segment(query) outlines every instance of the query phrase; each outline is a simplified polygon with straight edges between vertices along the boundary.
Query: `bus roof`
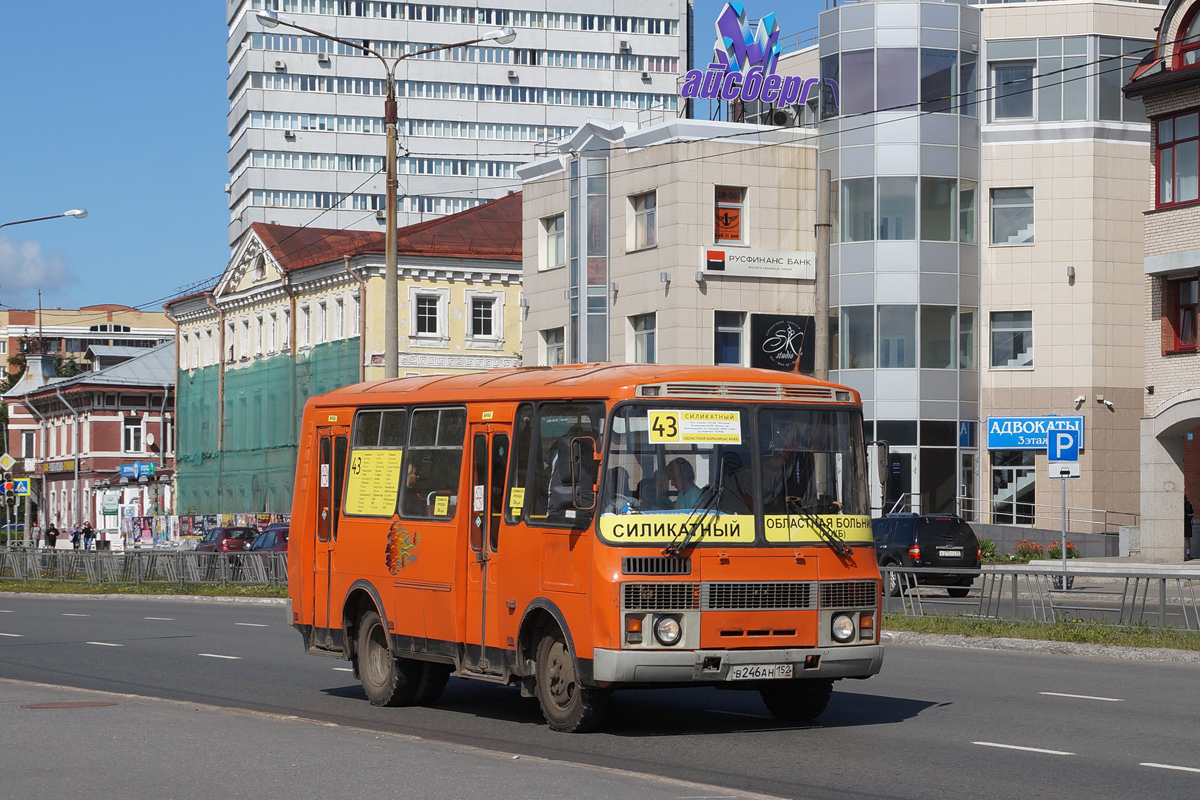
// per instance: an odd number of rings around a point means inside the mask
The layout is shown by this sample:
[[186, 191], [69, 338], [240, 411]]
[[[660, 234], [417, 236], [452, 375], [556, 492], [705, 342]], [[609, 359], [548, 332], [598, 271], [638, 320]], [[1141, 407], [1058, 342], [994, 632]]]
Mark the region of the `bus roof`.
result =
[[[421, 402], [512, 401], [551, 398], [573, 399], [577, 398], [655, 396], [662, 398], [729, 400], [761, 400], [784, 399], [823, 402], [860, 403], [859, 393], [850, 388], [794, 373], [742, 367], [690, 366], [640, 364], [593, 363], [550, 367], [518, 367], [449, 375], [417, 376], [362, 383], [339, 388], [313, 398], [308, 402], [317, 406], [378, 405], [412, 402], [414, 393], [421, 393]], [[659, 386], [658, 393], [653, 395], [638, 387]]]

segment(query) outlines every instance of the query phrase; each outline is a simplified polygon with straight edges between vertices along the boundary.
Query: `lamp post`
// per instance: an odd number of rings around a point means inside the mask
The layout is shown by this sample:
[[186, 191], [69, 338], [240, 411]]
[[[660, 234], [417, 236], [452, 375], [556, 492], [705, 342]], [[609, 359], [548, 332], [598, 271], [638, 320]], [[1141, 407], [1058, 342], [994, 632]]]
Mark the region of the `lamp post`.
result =
[[516, 31], [510, 27], [499, 28], [475, 39], [433, 47], [403, 54], [390, 61], [378, 52], [363, 45], [284, 20], [274, 10], [261, 10], [255, 15], [264, 28], [281, 25], [346, 45], [378, 58], [384, 67], [387, 81], [384, 116], [386, 131], [386, 193], [385, 302], [385, 325], [384, 378], [398, 378], [398, 286], [397, 263], [397, 213], [396, 204], [398, 189], [396, 157], [398, 114], [394, 74], [399, 62], [412, 57], [493, 40], [502, 45], [509, 44], [516, 39]]
[[89, 215], [86, 209], [72, 209], [59, 214], [10, 222], [0, 224], [0, 228], [16, 225], [65, 217], [73, 217], [81, 219], [85, 218]]

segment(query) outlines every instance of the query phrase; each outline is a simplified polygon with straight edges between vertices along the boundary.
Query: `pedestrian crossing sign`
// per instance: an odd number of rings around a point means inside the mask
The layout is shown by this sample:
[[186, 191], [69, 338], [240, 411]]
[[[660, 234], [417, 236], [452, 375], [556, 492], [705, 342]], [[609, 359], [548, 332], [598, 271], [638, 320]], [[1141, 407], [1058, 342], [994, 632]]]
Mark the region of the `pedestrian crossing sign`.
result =
[[14, 493], [19, 496], [30, 495], [30, 480], [26, 478], [27, 479], [17, 479], [13, 481], [14, 489]]

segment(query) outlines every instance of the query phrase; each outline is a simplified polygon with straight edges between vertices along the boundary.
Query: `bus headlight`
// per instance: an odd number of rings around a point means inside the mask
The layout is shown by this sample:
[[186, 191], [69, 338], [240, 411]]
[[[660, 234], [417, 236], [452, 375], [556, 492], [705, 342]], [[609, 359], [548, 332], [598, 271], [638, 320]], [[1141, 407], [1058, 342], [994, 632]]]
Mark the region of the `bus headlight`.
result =
[[844, 614], [839, 614], [833, 617], [831, 627], [831, 634], [834, 640], [840, 643], [847, 643], [853, 640], [855, 633], [855, 627], [853, 619], [850, 615]]
[[672, 646], [678, 643], [681, 637], [681, 626], [680, 621], [677, 617], [671, 616], [661, 616], [656, 619], [653, 630], [655, 638], [662, 646]]

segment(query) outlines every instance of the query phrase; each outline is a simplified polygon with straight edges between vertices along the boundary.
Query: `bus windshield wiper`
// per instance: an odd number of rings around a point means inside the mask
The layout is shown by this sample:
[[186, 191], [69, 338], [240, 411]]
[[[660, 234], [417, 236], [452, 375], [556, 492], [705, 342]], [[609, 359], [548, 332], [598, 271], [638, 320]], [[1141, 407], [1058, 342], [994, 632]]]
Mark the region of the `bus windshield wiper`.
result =
[[811, 506], [804, 504], [803, 498], [788, 496], [785, 498], [788, 514], [801, 517], [810, 525], [821, 539], [825, 541], [830, 548], [840, 556], [847, 557], [852, 555], [853, 550], [840, 539], [830, 525], [812, 510]]
[[691, 512], [683, 524], [680, 531], [672, 541], [666, 546], [662, 552], [665, 557], [678, 556], [691, 542], [709, 514], [715, 513], [719, 517], [720, 513], [718, 509], [719, 501], [724, 491], [723, 475], [717, 487], [707, 486], [702, 490], [701, 500]]

